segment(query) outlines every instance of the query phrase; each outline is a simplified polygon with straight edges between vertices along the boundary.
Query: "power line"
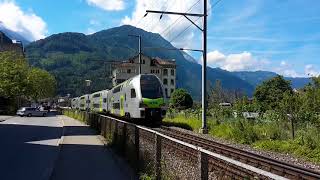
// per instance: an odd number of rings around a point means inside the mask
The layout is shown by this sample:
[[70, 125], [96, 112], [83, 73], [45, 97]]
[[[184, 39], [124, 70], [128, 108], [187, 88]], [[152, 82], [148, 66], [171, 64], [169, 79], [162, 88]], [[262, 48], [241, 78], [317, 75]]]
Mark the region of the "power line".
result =
[[[183, 16], [180, 16], [177, 20], [166, 28], [165, 31], [161, 32], [160, 34], [164, 33], [167, 29], [171, 28], [174, 24], [178, 22], [178, 20], [180, 20], [179, 22], [181, 22], [181, 18], [182, 20]], [[191, 6], [186, 12], [187, 13], [191, 11], [191, 10], [201, 1], [199, 0]], [[165, 36], [169, 33], [167, 33], [162, 36]]]
[[[191, 24], [187, 27], [176, 36], [169, 41], [170, 43], [176, 39], [180, 36], [192, 26], [192, 24]], [[213, 4], [208, 10], [209, 11], [215, 7], [217, 5], [219, 5], [217, 4], [223, 0], [219, 0]], [[201, 18], [199, 17], [194, 21], [196, 22]], [[197, 3], [200, 2], [199, 0]], [[182, 15], [181, 18], [183, 17]]]
[[[174, 21], [174, 22], [161, 32], [159, 34], [163, 37], [164, 37], [171, 31], [171, 27], [177, 23], [178, 21], [181, 22], [181, 18], [184, 16], [181, 16]], [[200, 1], [201, 0], [199, 0], [191, 6], [186, 12], [187, 13], [191, 11]], [[170, 31], [166, 32], [168, 33], [162, 34], [167, 31], [168, 29]], [[161, 36], [157, 37], [157, 39], [161, 38], [159, 37]]]
[[[191, 24], [188, 26], [176, 36], [169, 41], [170, 43], [176, 39], [180, 36], [192, 26], [194, 24]], [[198, 17], [195, 21], [196, 22], [202, 17]]]

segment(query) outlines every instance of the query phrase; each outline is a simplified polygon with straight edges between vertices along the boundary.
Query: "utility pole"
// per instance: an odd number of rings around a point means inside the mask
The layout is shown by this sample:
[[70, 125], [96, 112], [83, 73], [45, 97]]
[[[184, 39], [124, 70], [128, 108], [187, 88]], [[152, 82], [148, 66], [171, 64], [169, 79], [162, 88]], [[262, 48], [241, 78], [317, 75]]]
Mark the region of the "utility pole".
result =
[[137, 37], [139, 40], [139, 74], [141, 74], [141, 69], [142, 71], [141, 66], [142, 62], [141, 57], [142, 59], [141, 54], [141, 36], [139, 35], [129, 35], [127, 36]]
[[207, 0], [204, 0], [204, 7], [203, 26], [203, 55], [202, 74], [202, 126], [201, 131], [203, 134], [207, 134], [208, 132], [206, 115], [207, 109], [207, 81], [207, 58]]
[[[202, 126], [200, 130], [201, 133], [206, 134], [208, 133], [207, 122], [206, 116], [207, 108], [207, 98], [206, 85], [207, 78], [206, 74], [207, 68], [207, 0], [203, 0], [203, 12], [202, 14], [194, 13], [171, 12], [172, 11], [163, 11], [147, 10], [146, 13], [145, 17], [148, 13], [152, 13], [161, 14], [160, 18], [161, 18], [163, 14], [175, 15], [179, 15], [183, 16], [188, 20], [201, 31], [202, 31], [202, 38], [203, 36], [202, 45], [202, 50], [196, 49], [189, 49], [187, 50], [195, 51], [199, 51], [203, 53], [202, 78]], [[203, 28], [199, 27], [195, 22], [188, 17], [203, 17]]]

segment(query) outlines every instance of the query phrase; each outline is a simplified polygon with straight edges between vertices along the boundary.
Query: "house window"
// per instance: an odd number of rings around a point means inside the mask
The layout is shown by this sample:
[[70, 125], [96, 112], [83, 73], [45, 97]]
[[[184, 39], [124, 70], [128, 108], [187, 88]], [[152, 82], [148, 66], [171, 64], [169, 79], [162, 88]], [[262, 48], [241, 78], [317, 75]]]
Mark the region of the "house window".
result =
[[174, 91], [174, 89], [171, 89], [171, 95]]
[[174, 76], [174, 72], [175, 73], [173, 68], [172, 70], [171, 68], [171, 75]]
[[171, 79], [171, 85], [174, 85], [174, 81], [175, 80]]
[[165, 88], [165, 93], [166, 97], [170, 97], [168, 95], [168, 90], [169, 89]]
[[135, 89], [131, 89], [131, 98], [136, 98], [136, 94]]
[[164, 69], [163, 72], [164, 75], [168, 75], [168, 69]]
[[164, 79], [163, 82], [164, 85], [167, 85], [168, 84], [167, 79]]
[[127, 73], [130, 74], [131, 73], [131, 69], [127, 69]]

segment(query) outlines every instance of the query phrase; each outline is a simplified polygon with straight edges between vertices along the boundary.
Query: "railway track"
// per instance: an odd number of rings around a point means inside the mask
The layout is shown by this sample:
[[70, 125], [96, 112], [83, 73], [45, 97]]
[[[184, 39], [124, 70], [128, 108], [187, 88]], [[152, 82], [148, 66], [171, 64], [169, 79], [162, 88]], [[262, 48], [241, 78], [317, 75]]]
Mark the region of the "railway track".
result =
[[250, 152], [217, 142], [204, 138], [187, 133], [182, 132], [165, 126], [162, 126], [158, 131], [166, 135], [180, 140], [203, 148], [212, 152], [214, 152], [225, 156], [242, 162], [275, 174], [291, 179], [320, 179], [320, 172], [315, 171], [302, 167], [291, 164], [277, 160], [261, 155]]

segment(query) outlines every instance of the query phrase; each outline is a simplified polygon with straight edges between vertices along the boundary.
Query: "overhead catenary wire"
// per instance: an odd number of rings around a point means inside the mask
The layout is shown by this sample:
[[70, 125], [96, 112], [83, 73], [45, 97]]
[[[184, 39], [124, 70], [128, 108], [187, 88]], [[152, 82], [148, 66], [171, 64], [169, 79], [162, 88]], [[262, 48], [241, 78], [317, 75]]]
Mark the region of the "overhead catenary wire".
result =
[[[172, 27], [174, 26], [172, 25], [175, 25], [178, 21], [181, 22], [181, 21], [183, 17], [184, 16], [181, 16], [175, 20], [172, 24], [168, 26], [165, 30], [160, 33], [161, 34], [163, 34], [164, 37], [169, 33], [164, 34], [162, 33], [166, 32], [165, 31]], [[191, 11], [200, 1], [201, 0], [199, 0], [191, 6], [186, 12], [187, 13]]]
[[[171, 43], [172, 42], [180, 36], [190, 28], [193, 24], [191, 24], [188, 26], [173, 38], [169, 41]], [[200, 18], [199, 16], [194, 22], [196, 23]]]
[[[181, 16], [178, 18], [171, 24], [169, 26], [159, 33], [162, 37], [166, 37], [168, 34], [169, 33], [170, 33], [172, 27], [177, 23], [179, 22], [177, 21], [181, 22], [181, 21], [183, 17], [184, 16]], [[201, 0], [199, 0], [193, 4], [186, 12], [187, 13], [191, 11], [200, 1]], [[156, 36], [156, 40], [157, 40], [161, 37], [159, 35], [157, 38]]]
[[[171, 43], [172, 42], [180, 36], [189, 29], [192, 25], [191, 23], [189, 26], [188, 26], [183, 30], [176, 36], [169, 41]], [[219, 0], [215, 2], [208, 10], [209, 11], [215, 7], [217, 5], [219, 5], [217, 4], [223, 0]], [[200, 18], [199, 16], [194, 22], [197, 22]], [[182, 15], [181, 17], [183, 17]]]

